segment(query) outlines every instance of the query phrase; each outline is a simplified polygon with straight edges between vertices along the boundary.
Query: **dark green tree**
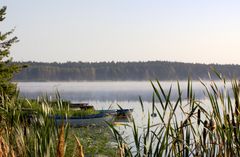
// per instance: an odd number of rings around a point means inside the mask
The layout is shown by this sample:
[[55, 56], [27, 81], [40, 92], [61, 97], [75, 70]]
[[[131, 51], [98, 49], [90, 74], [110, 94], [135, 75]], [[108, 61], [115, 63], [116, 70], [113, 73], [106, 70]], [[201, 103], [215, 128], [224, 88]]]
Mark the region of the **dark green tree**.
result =
[[[12, 45], [18, 41], [17, 37], [11, 37], [11, 33], [12, 34], [14, 30], [9, 31], [3, 33], [0, 29], [0, 95], [6, 95], [10, 97], [15, 94], [16, 90], [17, 89], [16, 84], [12, 83], [11, 81], [15, 73], [17, 73], [21, 68], [19, 65], [15, 64], [12, 63], [12, 59], [10, 56], [10, 49]], [[5, 6], [0, 8], [0, 24], [2, 23], [5, 18], [6, 12], [6, 8]]]

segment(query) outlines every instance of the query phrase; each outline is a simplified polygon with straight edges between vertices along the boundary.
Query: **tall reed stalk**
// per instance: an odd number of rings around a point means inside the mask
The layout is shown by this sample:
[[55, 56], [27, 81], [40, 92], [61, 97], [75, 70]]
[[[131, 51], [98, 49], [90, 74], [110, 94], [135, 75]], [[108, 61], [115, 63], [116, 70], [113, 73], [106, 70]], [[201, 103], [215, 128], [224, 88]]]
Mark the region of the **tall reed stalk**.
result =
[[[25, 100], [20, 99], [17, 97], [10, 97], [1, 95], [0, 98], [0, 137], [4, 138], [5, 144], [9, 149], [8, 156], [11, 154], [15, 154], [18, 156], [24, 156], [48, 157], [56, 155], [56, 147], [58, 139], [58, 129], [54, 121], [51, 117], [52, 114], [54, 114], [51, 104], [45, 99], [40, 102]], [[55, 106], [59, 106], [61, 100], [57, 101]], [[36, 110], [36, 105], [38, 106]], [[67, 132], [67, 127], [65, 129]]]
[[[118, 144], [118, 149], [120, 150], [124, 149], [125, 156], [176, 156], [182, 157], [193, 156], [212, 156], [210, 157], [224, 156], [228, 157], [233, 156], [240, 156], [239, 150], [240, 146], [240, 118], [239, 114], [240, 106], [240, 83], [236, 80], [231, 80], [231, 89], [227, 88], [227, 82], [220, 74], [216, 73], [221, 81], [221, 85], [217, 85], [216, 81], [211, 81], [210, 85], [206, 84], [200, 80], [201, 83], [204, 88], [203, 92], [205, 93], [206, 101], [201, 101], [196, 98], [193, 88], [192, 81], [189, 79], [187, 84], [186, 99], [185, 99], [179, 83], [177, 81], [177, 89], [178, 93], [176, 99], [172, 100], [172, 87], [165, 91], [159, 81], [151, 82], [154, 92], [152, 103], [153, 110], [157, 111], [157, 116], [159, 123], [155, 124], [151, 124], [152, 119], [149, 113], [147, 123], [145, 126], [137, 126], [133, 119], [132, 127], [133, 141], [129, 143], [119, 132], [113, 125], [109, 124], [110, 127]], [[144, 107], [142, 100], [140, 99], [141, 106]], [[138, 132], [142, 129], [141, 133]]]

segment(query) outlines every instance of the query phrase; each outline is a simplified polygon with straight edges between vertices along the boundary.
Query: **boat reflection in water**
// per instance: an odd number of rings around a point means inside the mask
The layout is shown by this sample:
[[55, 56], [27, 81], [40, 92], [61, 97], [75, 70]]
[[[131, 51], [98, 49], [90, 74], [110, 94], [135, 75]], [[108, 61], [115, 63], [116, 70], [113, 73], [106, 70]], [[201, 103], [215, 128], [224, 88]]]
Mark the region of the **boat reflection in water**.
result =
[[57, 116], [53, 117], [55, 118], [56, 125], [59, 126], [63, 123], [66, 124], [68, 123], [71, 127], [75, 127], [90, 126], [103, 126], [108, 124], [105, 122], [112, 123], [114, 119], [113, 116], [102, 113], [100, 113], [98, 114], [83, 116], [70, 116], [72, 117]]
[[56, 125], [60, 126], [63, 122], [65, 124], [67, 123], [72, 127], [77, 127], [93, 125], [94, 126], [102, 126], [107, 125], [107, 123], [123, 122], [130, 122], [132, 118], [132, 115], [133, 109], [121, 109], [123, 108], [118, 109], [100, 110], [95, 110], [93, 106], [88, 104], [89, 103], [72, 103], [69, 105], [70, 109], [82, 111], [82, 110], [86, 111], [88, 110], [92, 110], [96, 111], [97, 114], [93, 114], [82, 116], [70, 116], [70, 117], [55, 115], [57, 116], [54, 116], [56, 124]]

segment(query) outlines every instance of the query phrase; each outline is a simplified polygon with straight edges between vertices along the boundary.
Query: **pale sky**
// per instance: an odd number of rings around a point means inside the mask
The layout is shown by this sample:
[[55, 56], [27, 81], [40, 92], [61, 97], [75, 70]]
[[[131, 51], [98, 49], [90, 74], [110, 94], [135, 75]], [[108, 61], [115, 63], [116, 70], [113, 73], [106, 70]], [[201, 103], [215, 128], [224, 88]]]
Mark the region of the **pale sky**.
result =
[[151, 60], [172, 61], [198, 63], [240, 64], [240, 0], [37, 0], [1, 0], [0, 5], [7, 5], [7, 13], [6, 20], [0, 24], [0, 31], [16, 28], [14, 34], [21, 40], [11, 50], [11, 55], [15, 61], [42, 61], [47, 62], [86, 61], [147, 61]]

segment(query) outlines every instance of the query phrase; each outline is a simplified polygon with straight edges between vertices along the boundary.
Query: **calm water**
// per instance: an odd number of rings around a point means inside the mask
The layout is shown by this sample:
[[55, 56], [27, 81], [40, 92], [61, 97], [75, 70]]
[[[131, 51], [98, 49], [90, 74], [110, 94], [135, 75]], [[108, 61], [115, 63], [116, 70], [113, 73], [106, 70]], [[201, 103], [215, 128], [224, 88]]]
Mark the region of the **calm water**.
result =
[[[92, 105], [97, 109], [118, 108], [118, 104], [123, 108], [134, 108], [133, 116], [137, 125], [144, 127], [147, 123], [147, 114], [152, 112], [152, 99], [153, 89], [150, 82], [144, 81], [136, 82], [130, 81], [125, 81], [123, 82], [18, 82], [18, 87], [20, 91], [21, 96], [28, 98], [35, 98], [47, 95], [51, 99], [55, 98], [56, 92], [60, 93], [62, 99], [69, 100], [72, 102], [86, 102]], [[206, 103], [206, 109], [208, 104], [206, 97], [203, 91], [204, 89], [203, 85], [199, 82], [193, 82], [193, 90], [196, 96], [196, 98]], [[160, 82], [164, 90], [167, 91], [171, 88], [173, 89], [171, 91], [172, 95], [171, 99], [174, 103], [178, 94], [177, 84], [176, 80], [172, 82]], [[130, 128], [125, 128], [120, 126], [118, 129], [125, 135], [129, 137], [129, 141], [133, 140], [132, 134]], [[187, 84], [186, 80], [179, 83], [183, 94], [183, 98], [186, 98]], [[160, 119], [152, 117], [151, 124], [158, 124]], [[143, 99], [144, 112], [142, 112], [141, 105], [139, 101], [139, 97]], [[218, 86], [222, 87], [222, 82], [217, 82]], [[179, 121], [182, 119], [181, 114], [178, 115]], [[226, 87], [228, 88], [231, 86], [229, 82]], [[160, 104], [156, 102], [156, 107], [160, 106]], [[203, 82], [208, 85], [211, 82]], [[157, 86], [156, 82], [153, 83]]]
[[[138, 101], [140, 96], [145, 101], [151, 101], [152, 97], [153, 89], [150, 82], [146, 81], [132, 82], [127, 81], [123, 82], [18, 82], [18, 86], [21, 92], [21, 95], [28, 98], [36, 98], [39, 96], [48, 94], [46, 95], [53, 97], [57, 91], [60, 93], [62, 99], [66, 99], [72, 101], [118, 101], [116, 102], [125, 101]], [[176, 97], [177, 93], [177, 82], [161, 82], [162, 86], [167, 92], [172, 85], [172, 98]], [[197, 98], [202, 99], [205, 97], [203, 91], [203, 85], [199, 82], [193, 82], [193, 88]], [[187, 87], [187, 83], [188, 82], [184, 81], [179, 83], [184, 96], [186, 95]]]
[[[136, 82], [132, 81], [125, 81], [109, 82], [104, 82], [18, 82], [18, 87], [20, 91], [21, 96], [28, 98], [36, 98], [39, 96], [43, 96], [48, 95], [50, 99], [55, 97], [57, 91], [60, 93], [62, 99], [69, 100], [72, 102], [87, 102], [94, 106], [97, 109], [118, 108], [117, 103], [124, 108], [133, 108], [134, 112], [133, 114], [140, 123], [140, 116], [142, 119], [142, 111], [139, 99], [140, 96], [144, 102], [145, 114], [150, 111], [152, 106], [151, 103], [153, 91], [152, 84], [148, 81], [140, 81]], [[176, 80], [171, 82], [160, 82], [164, 90], [167, 91], [172, 87], [171, 98], [173, 102], [178, 95], [177, 84]], [[204, 89], [203, 85], [199, 82], [192, 82], [193, 89], [196, 95], [197, 99], [202, 100], [206, 98], [203, 91]], [[187, 81], [183, 81], [179, 83], [180, 85], [183, 97], [184, 98], [186, 97], [187, 85]], [[221, 81], [216, 83], [221, 87]], [[203, 82], [208, 85], [211, 82]], [[153, 83], [157, 86], [156, 82]], [[230, 86], [229, 82], [227, 85]]]

